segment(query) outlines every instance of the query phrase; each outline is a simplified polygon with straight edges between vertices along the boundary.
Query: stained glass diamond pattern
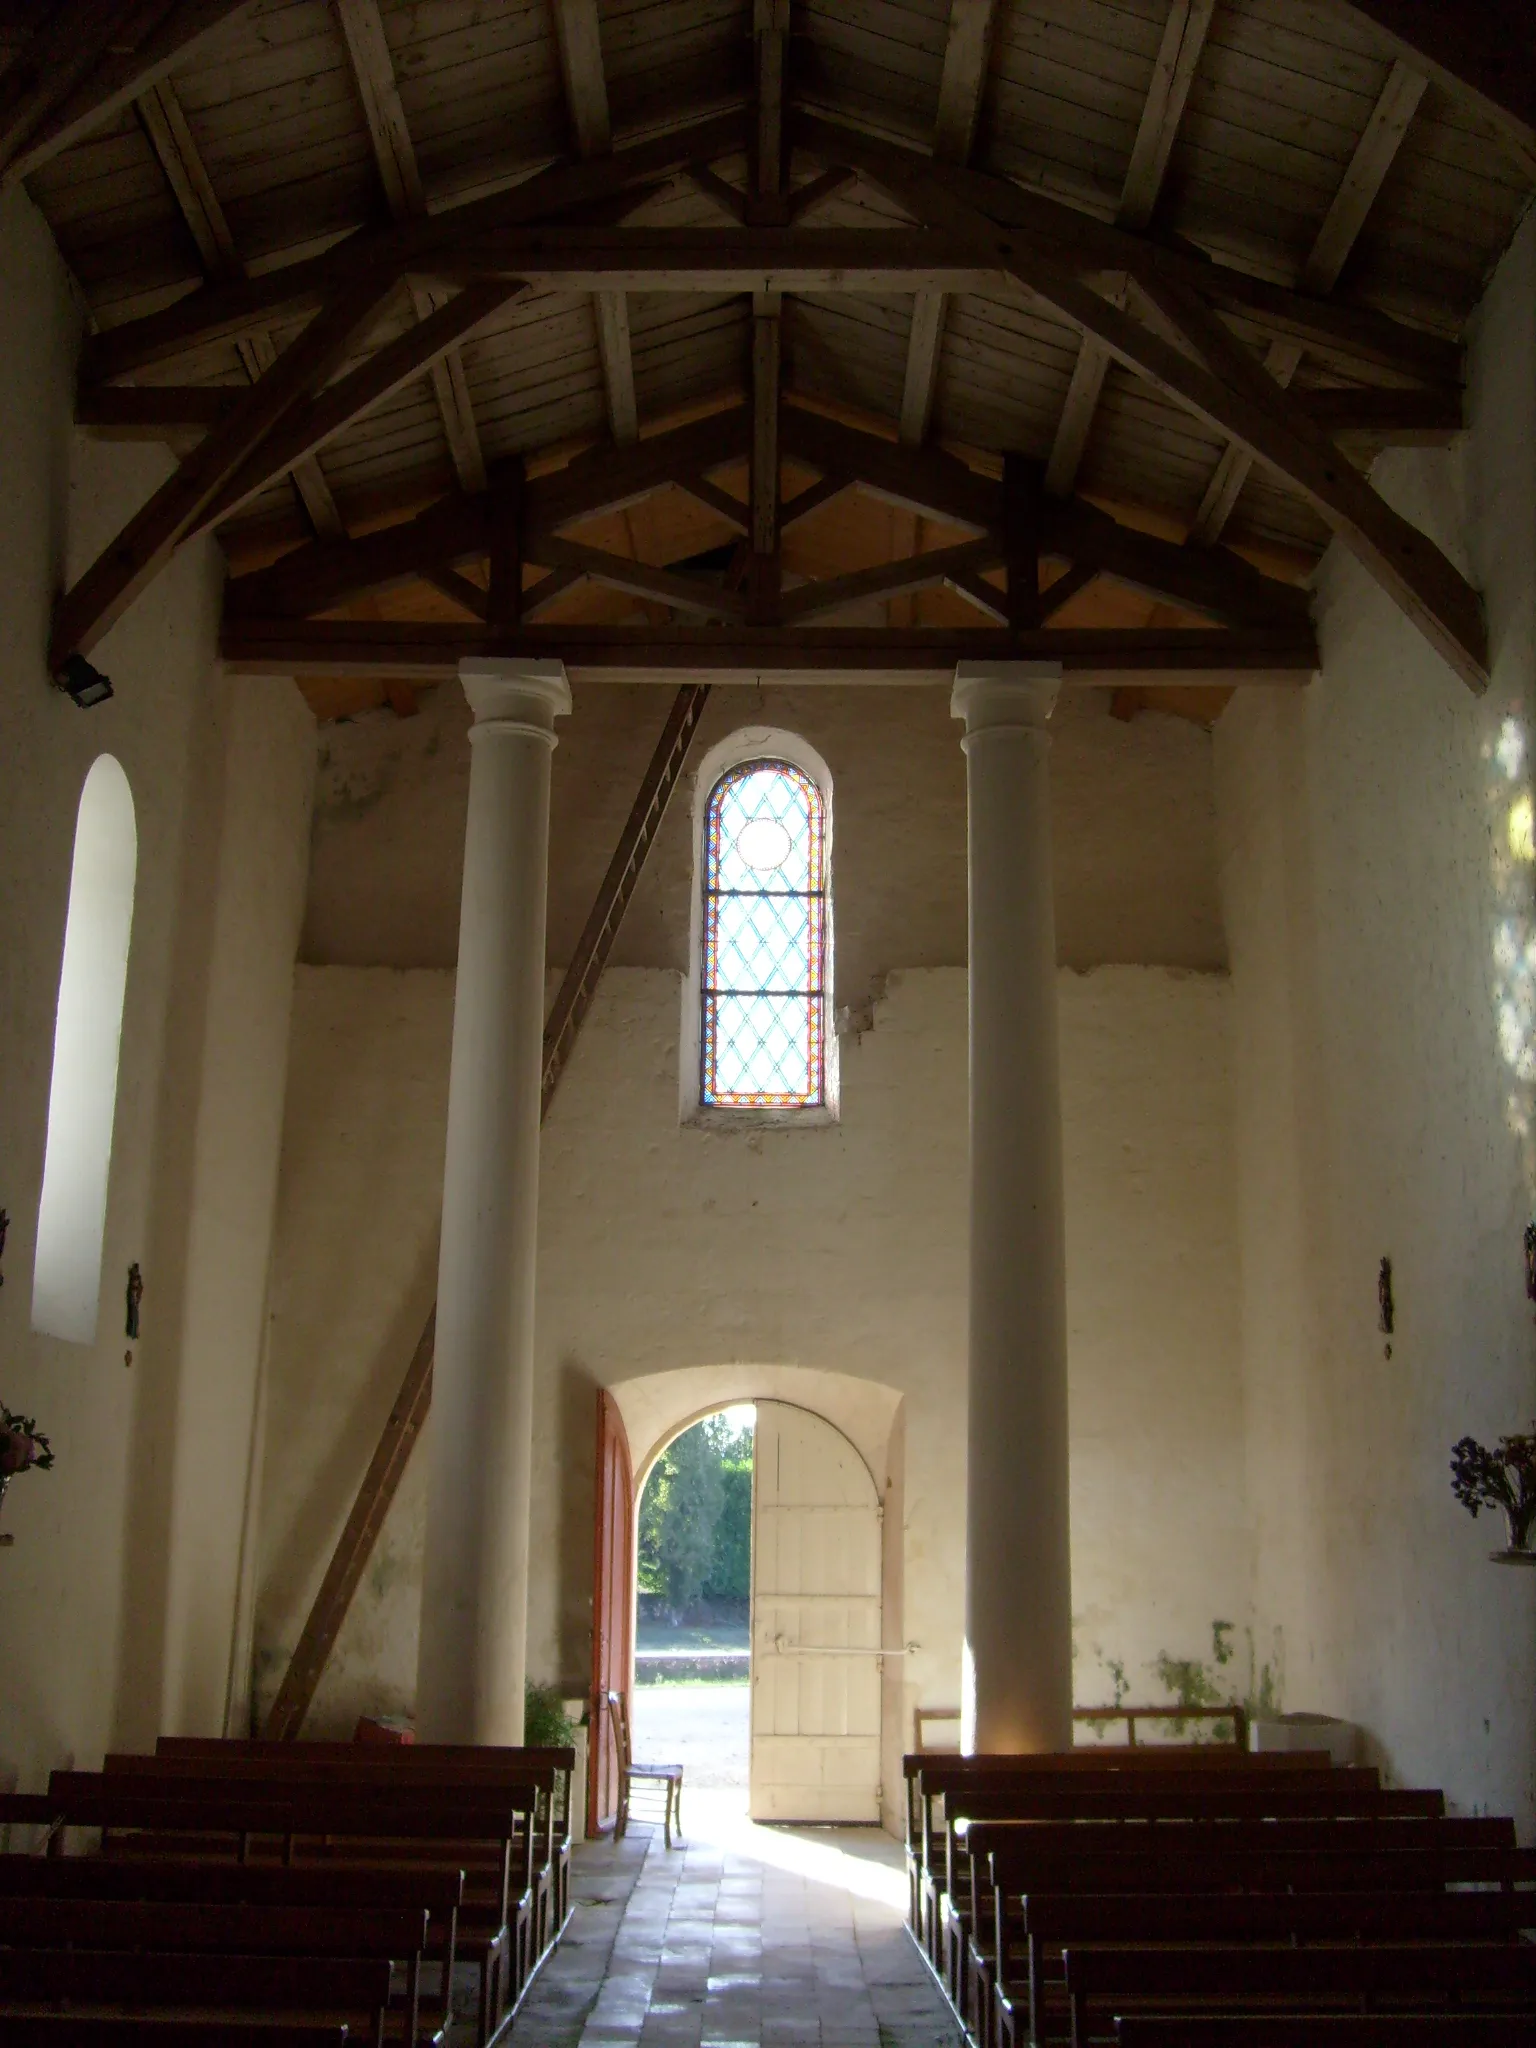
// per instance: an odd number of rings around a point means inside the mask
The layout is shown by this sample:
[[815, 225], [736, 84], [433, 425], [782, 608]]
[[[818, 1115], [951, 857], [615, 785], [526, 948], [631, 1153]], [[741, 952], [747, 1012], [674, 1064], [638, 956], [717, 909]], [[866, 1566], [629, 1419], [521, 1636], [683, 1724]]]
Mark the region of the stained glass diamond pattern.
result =
[[823, 1015], [826, 948], [823, 799], [814, 781], [786, 762], [758, 762], [732, 772], [714, 789], [707, 812], [701, 1040], [702, 1098], [707, 1105], [744, 1108], [811, 1107], [824, 1101]]

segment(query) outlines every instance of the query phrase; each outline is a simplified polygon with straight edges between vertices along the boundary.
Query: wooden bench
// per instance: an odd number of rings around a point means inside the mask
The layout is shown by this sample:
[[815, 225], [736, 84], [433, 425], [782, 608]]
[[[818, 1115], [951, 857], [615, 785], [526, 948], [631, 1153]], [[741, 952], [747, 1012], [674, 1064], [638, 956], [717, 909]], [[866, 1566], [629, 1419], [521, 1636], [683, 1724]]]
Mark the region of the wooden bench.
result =
[[[540, 1793], [541, 1806], [533, 1821], [532, 1872], [529, 1913], [519, 1922], [520, 1940], [512, 2002], [519, 1999], [569, 1919], [569, 1837], [555, 1815], [569, 1811], [569, 1751], [488, 1752], [484, 1755], [537, 1758], [536, 1762], [398, 1764], [396, 1757], [414, 1753], [337, 1744], [340, 1756], [314, 1760], [303, 1753], [310, 1745], [226, 1745], [234, 1753], [226, 1756], [112, 1754], [105, 1760], [104, 1775], [142, 1785], [182, 1787], [187, 1796], [199, 1796], [204, 1785], [221, 1785], [266, 1796], [269, 1787], [282, 1796], [317, 1785], [331, 1792], [364, 1788], [387, 1798], [407, 1789], [414, 1797], [429, 1793], [446, 1798], [477, 1798], [493, 1792], [516, 1795], [532, 1784]], [[253, 1757], [245, 1750], [272, 1747], [278, 1754]]]
[[1498, 2008], [1536, 2018], [1536, 1946], [1414, 1943], [1352, 1947], [1068, 1947], [1063, 1958], [1072, 2048], [1086, 2048], [1093, 2039], [1115, 2040], [1115, 2020], [1126, 2016], [1127, 2005], [1158, 2005], [1184, 2013], [1225, 2005], [1231, 2016], [1288, 2003], [1296, 2013], [1330, 2008], [1363, 2011], [1381, 2003], [1403, 2010]]
[[[1386, 1825], [1427, 1831], [1396, 1846], [1369, 1845], [1336, 1831], [1383, 1824], [1340, 1821], [1332, 1837], [1318, 1837], [1311, 1823], [1307, 1842], [1294, 1838], [1295, 1823], [1190, 1823], [1176, 1831], [1222, 1827], [1225, 1837], [1215, 1844], [1188, 1840], [1172, 1843], [1173, 1827], [1149, 1829], [1158, 1839], [1147, 1844], [1098, 1841], [1082, 1848], [1054, 1822], [1037, 1827], [988, 1822], [971, 1826], [971, 1940], [962, 2013], [978, 2039], [1011, 2039], [1017, 2030], [1009, 1992], [998, 1995], [998, 1961], [1016, 1935], [1017, 1921], [1009, 1915], [1024, 1897], [1047, 1894], [1168, 1894], [1220, 1895], [1339, 1891], [1441, 1893], [1451, 1884], [1497, 1884], [1509, 1891], [1536, 1875], [1532, 1853], [1514, 1848], [1510, 1823], [1394, 1822]], [[1270, 1846], [1274, 1834], [1291, 1834], [1290, 1846]], [[1098, 1838], [1109, 1832], [1095, 1825], [1089, 1831]]]
[[253, 2014], [235, 2022], [184, 2017], [156, 2018], [119, 2014], [103, 2018], [67, 2012], [46, 2015], [10, 2016], [5, 2020], [5, 2048], [342, 2048], [349, 2038], [348, 2026], [270, 2021]]
[[1368, 1791], [1379, 1787], [1375, 1769], [1346, 1774], [1313, 1757], [1274, 1759], [1245, 1759], [1236, 1751], [1224, 1751], [1230, 1760], [1216, 1770], [1204, 1760], [1209, 1751], [1194, 1751], [1151, 1762], [1152, 1750], [1120, 1752], [1120, 1760], [1095, 1767], [1074, 1755], [1062, 1772], [1050, 1772], [1041, 1756], [1024, 1759], [1025, 1769], [1016, 1769], [1017, 1757], [919, 1757], [907, 1778], [907, 1878], [911, 1927], [936, 1970], [944, 1968], [943, 1892], [962, 1893], [946, 1881], [953, 1852], [938, 1832], [935, 1809], [942, 1804], [946, 1823], [969, 1808], [965, 1802], [993, 1796], [1012, 1802], [1041, 1795], [1066, 1800], [1096, 1792], [1111, 1801], [1151, 1787], [1171, 1795], [1197, 1792], [1206, 1786], [1240, 1785], [1251, 1793], [1271, 1785], [1299, 1791], [1346, 1781]]
[[[104, 1856], [170, 1855], [180, 1860], [188, 1853], [246, 1863], [274, 1860], [288, 1867], [335, 1861], [399, 1868], [423, 1861], [451, 1864], [469, 1876], [458, 1919], [458, 1954], [479, 1966], [479, 2038], [488, 2040], [517, 1996], [516, 1972], [532, 1904], [532, 1824], [539, 1798], [535, 1789], [513, 1794], [503, 1787], [450, 1798], [427, 1787], [398, 1789], [243, 1786], [236, 1792], [216, 1780], [190, 1787], [182, 1780], [169, 1785], [95, 1774], [53, 1773], [49, 1793], [64, 1829], [101, 1829]], [[50, 1846], [57, 1851], [65, 1840], [61, 1831]]]
[[[212, 1905], [199, 1901], [122, 1901], [54, 1898], [45, 1896], [0, 1898], [0, 1951], [77, 1950], [386, 1959], [405, 1976], [404, 1993], [398, 2007], [405, 2041], [440, 2042], [451, 2018], [446, 2004], [425, 2026], [422, 2021], [421, 1978], [429, 1915], [424, 1908], [360, 1909], [286, 1905], [278, 1907]], [[0, 1953], [0, 1997], [4, 1996], [8, 1955]]]
[[141, 1776], [171, 1770], [190, 1776], [267, 1777], [354, 1782], [451, 1784], [466, 1780], [498, 1784], [537, 1783], [549, 1798], [544, 1830], [548, 1839], [536, 1875], [534, 1951], [523, 1974], [527, 1980], [564, 1931], [570, 1917], [571, 1781], [576, 1756], [573, 1748], [411, 1744], [381, 1748], [341, 1742], [272, 1742], [256, 1740], [160, 1737], [153, 1757], [117, 1753], [106, 1758], [104, 1770]]
[[1276, 1777], [1162, 1777], [1112, 1789], [1091, 1778], [1070, 1786], [1013, 1780], [1005, 1788], [991, 1782], [950, 1792], [945, 1798], [943, 1859], [940, 1867], [931, 1846], [924, 1854], [935, 1863], [930, 1886], [946, 1978], [964, 1970], [965, 1945], [972, 1921], [969, 1832], [981, 1822], [1030, 1822], [1065, 1819], [1175, 1826], [1190, 1819], [1283, 1820], [1346, 1818], [1437, 1819], [1444, 1814], [1444, 1795], [1435, 1791], [1382, 1791], [1375, 1771], [1350, 1769]]
[[1117, 2038], [1122, 2048], [1536, 2048], [1536, 2020], [1519, 2016], [1502, 2017], [1491, 2013], [1472, 2016], [1441, 2013], [1433, 2016], [1371, 2015], [1244, 2016], [1239, 2018], [1129, 2016], [1117, 2020]]
[[996, 1999], [1004, 2040], [1041, 2039], [1047, 2030], [1047, 2000], [1061, 1986], [1061, 1953], [1073, 1943], [1259, 1943], [1452, 1941], [1513, 1943], [1536, 1924], [1536, 1893], [1470, 1892], [1427, 1893], [1199, 1894], [1028, 1894], [1019, 1903], [1017, 1944], [999, 1934]]
[[173, 1952], [133, 1953], [71, 1949], [10, 1950], [4, 1953], [0, 1984], [0, 2038], [9, 2042], [14, 2022], [68, 2009], [68, 2016], [112, 2021], [176, 2017], [232, 2021], [247, 2013], [294, 2017], [347, 2029], [381, 2048], [390, 2040], [391, 1965], [388, 1959], [218, 1955]]

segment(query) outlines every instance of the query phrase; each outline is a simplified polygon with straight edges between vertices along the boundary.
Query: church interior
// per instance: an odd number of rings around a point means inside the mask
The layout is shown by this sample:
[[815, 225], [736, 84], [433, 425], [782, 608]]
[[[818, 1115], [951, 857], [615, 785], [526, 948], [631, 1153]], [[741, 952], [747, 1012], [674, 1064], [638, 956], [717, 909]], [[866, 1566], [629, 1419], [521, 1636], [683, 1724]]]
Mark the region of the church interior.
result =
[[[1308, 1992], [1338, 2041], [1536, 2039], [1536, 1536], [1536, 29], [1520, 7], [1337, 0], [18, 0], [0, 6], [0, 1423], [0, 1950], [0, 2038], [213, 2040], [210, 1955], [171, 1890], [68, 1891], [36, 1871], [110, 1862], [109, 1837], [196, 1838], [208, 1914], [305, 1908], [297, 1788], [347, 1836], [460, 1842], [501, 1797], [501, 1906], [429, 1914], [421, 2004], [385, 1969], [376, 2038], [623, 2041], [1218, 2043], [1246, 1995], [1238, 1922], [1052, 1921], [1018, 1829], [1225, 1827], [1436, 1837], [1436, 1912], [1379, 1921], [1439, 2031], [1351, 2034], [1364, 1980]], [[753, 1403], [751, 1818], [905, 1842], [896, 2014], [838, 2033], [830, 2005], [613, 2021], [527, 2017], [620, 1879], [660, 1927], [694, 1882], [646, 1826], [624, 1835], [639, 1489], [681, 1430]], [[1128, 1930], [1229, 1957], [1189, 2008], [1109, 1971]], [[347, 1941], [334, 1926], [304, 1964], [313, 2041], [357, 2035], [373, 1977], [321, 1997]], [[138, 1961], [97, 1957], [88, 2032], [65, 1904], [114, 1899]], [[787, 1955], [812, 1941], [784, 1876], [752, 1892]], [[239, 2039], [302, 2036], [252, 1991]], [[1469, 2018], [1449, 1943], [1480, 1942]], [[534, 1699], [565, 1701], [566, 1736], [534, 1736]]]

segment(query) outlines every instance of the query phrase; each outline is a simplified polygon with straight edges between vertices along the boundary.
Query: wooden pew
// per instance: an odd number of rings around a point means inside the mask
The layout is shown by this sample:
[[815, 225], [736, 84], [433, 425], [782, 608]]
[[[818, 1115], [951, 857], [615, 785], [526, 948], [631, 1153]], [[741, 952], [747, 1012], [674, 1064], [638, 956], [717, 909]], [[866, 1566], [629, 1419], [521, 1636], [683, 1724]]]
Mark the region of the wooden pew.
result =
[[[529, 1912], [519, 1921], [520, 1947], [515, 1960], [513, 2003], [519, 1999], [569, 1919], [569, 1836], [556, 1833], [556, 1814], [569, 1810], [569, 1751], [482, 1752], [482, 1756], [516, 1756], [539, 1761], [400, 1766], [394, 1759], [409, 1752], [335, 1744], [338, 1755], [320, 1761], [306, 1756], [304, 1750], [331, 1745], [245, 1745], [223, 1744], [224, 1755], [161, 1755], [111, 1754], [105, 1760], [104, 1775], [145, 1785], [181, 1788], [186, 1796], [199, 1796], [204, 1785], [223, 1785], [267, 1796], [266, 1788], [276, 1788], [281, 1797], [318, 1784], [329, 1791], [363, 1788], [391, 1798], [404, 1789], [414, 1796], [480, 1797], [493, 1791], [516, 1794], [533, 1785], [542, 1802], [535, 1822]], [[278, 1753], [255, 1758], [245, 1752], [256, 1747]]]
[[[1452, 1883], [1494, 1883], [1510, 1889], [1536, 1875], [1536, 1857], [1514, 1847], [1511, 1822], [1340, 1820], [1336, 1822], [1196, 1822], [1119, 1830], [1090, 1824], [1091, 1844], [1057, 1824], [974, 1823], [970, 1828], [972, 1941], [962, 2013], [979, 2039], [1012, 2038], [1020, 1992], [1018, 1985], [999, 1996], [997, 1956], [1006, 1956], [1018, 1930], [1017, 1905], [1026, 1896], [1053, 1894], [1227, 1894], [1355, 1891], [1439, 1893]], [[1420, 1831], [1381, 1838], [1381, 1827]]]
[[1129, 2016], [1117, 2020], [1117, 2038], [1122, 2048], [1536, 2048], [1536, 2019], [1481, 2014], [1474, 2016], [1443, 2013], [1432, 2016], [1370, 2015], [1245, 2016], [1237, 2018]]
[[1407, 2012], [1480, 2008], [1536, 2018], [1536, 1947], [1523, 1945], [1415, 1944], [1322, 1947], [1068, 1947], [1063, 1956], [1072, 2048], [1087, 2048], [1092, 2040], [1115, 2040], [1115, 2022], [1136, 2005], [1184, 2013], [1225, 2009], [1231, 2017], [1283, 2001], [1297, 2016], [1309, 2010], [1362, 2011], [1381, 2004]]
[[1004, 2041], [1041, 2040], [1048, 2029], [1048, 1999], [1061, 1989], [1061, 1954], [1072, 1944], [1195, 1943], [1403, 1942], [1408, 1941], [1513, 1943], [1536, 1925], [1536, 1892], [1444, 1892], [1268, 1894], [1029, 1894], [1021, 1900], [1018, 1950], [1010, 1939], [1001, 1942], [995, 2002]]
[[480, 1962], [480, 2039], [488, 2040], [517, 1994], [515, 1975], [531, 1908], [533, 1824], [539, 1797], [534, 1787], [515, 1793], [503, 1787], [450, 1797], [431, 1788], [394, 1789], [244, 1786], [234, 1791], [215, 1780], [190, 1788], [180, 1781], [169, 1786], [98, 1774], [55, 1772], [48, 1791], [64, 1827], [102, 1829], [105, 1854], [186, 1856], [188, 1851], [214, 1859], [295, 1863], [362, 1862], [397, 1868], [425, 1859], [469, 1871], [469, 1881], [458, 1922], [459, 1953]]
[[1351, 1818], [1435, 1819], [1443, 1815], [1444, 1799], [1439, 1792], [1381, 1791], [1374, 1771], [1292, 1774], [1274, 1779], [1159, 1779], [1112, 1790], [1091, 1779], [1071, 1788], [1044, 1789], [1018, 1780], [1006, 1791], [993, 1785], [950, 1792], [945, 1801], [943, 1860], [929, 1880], [941, 1948], [940, 1967], [959, 2011], [970, 2011], [969, 1958], [972, 1946], [987, 1954], [991, 1929], [987, 1919], [977, 1920], [969, 1850], [970, 1830], [984, 1823], [1020, 1824], [1069, 1819], [1175, 1829], [1194, 1819], [1229, 1822]]
[[69, 1900], [36, 1895], [0, 1899], [0, 1999], [6, 1994], [8, 1952], [63, 1949], [114, 1952], [385, 1959], [405, 1974], [401, 2037], [408, 2042], [440, 2043], [450, 2020], [448, 2009], [422, 2027], [421, 1972], [430, 1914], [423, 1908], [361, 1909], [286, 1905], [278, 1907], [211, 1905], [201, 1901], [111, 1901], [98, 1898]]
[[[1180, 1764], [1099, 1774], [1079, 1768], [1056, 1777], [1038, 1770], [1018, 1774], [956, 1770], [952, 1759], [921, 1771], [917, 1780], [920, 1831], [916, 1876], [918, 1935], [958, 2008], [965, 2012], [966, 1944], [971, 1930], [969, 1862], [957, 1830], [973, 1818], [1086, 1819], [1170, 1819], [1206, 1812], [1235, 1818], [1277, 1812], [1300, 1814], [1371, 1810], [1381, 1791], [1375, 1770], [1287, 1769], [1270, 1773], [1262, 1759], [1239, 1770], [1183, 1769]], [[1433, 1796], [1414, 1795], [1407, 1811], [1433, 1811]], [[938, 1833], [934, 1809], [943, 1803], [943, 1834]]]
[[293, 2016], [347, 2028], [380, 2048], [388, 2041], [391, 1969], [389, 1959], [293, 1957], [15, 1949], [5, 1952], [0, 1980], [0, 2039], [10, 2040], [14, 2022], [69, 2007], [69, 2017], [96, 2017], [116, 2023], [126, 2017], [194, 2017], [233, 2020], [246, 2013]]
[[937, 1874], [935, 1807], [964, 1793], [1020, 1787], [1063, 1790], [1094, 1785], [1107, 1792], [1154, 1783], [1172, 1789], [1194, 1789], [1207, 1782], [1322, 1784], [1346, 1775], [1354, 1782], [1375, 1787], [1380, 1782], [1374, 1769], [1344, 1774], [1334, 1768], [1325, 1753], [1297, 1753], [1252, 1757], [1229, 1746], [1169, 1747], [963, 1757], [920, 1755], [905, 1758], [909, 1914], [913, 1932], [936, 1969], [942, 1969], [942, 1932], [938, 1900], [943, 1888]]
[[5, 2048], [343, 2048], [349, 2037], [348, 2026], [267, 2021], [257, 2014], [236, 2022], [187, 2018], [146, 2018], [136, 2015], [93, 2017], [74, 2012], [45, 2015], [11, 2016], [5, 2022]]
[[468, 1777], [506, 1783], [538, 1782], [549, 1793], [547, 1876], [541, 1872], [537, 1885], [538, 1942], [527, 1976], [562, 1934], [570, 1916], [571, 1780], [576, 1755], [571, 1747], [517, 1747], [486, 1745], [401, 1745], [382, 1748], [343, 1742], [284, 1742], [227, 1738], [185, 1738], [160, 1736], [154, 1757], [108, 1755], [104, 1769], [145, 1775], [167, 1765], [191, 1774], [258, 1776], [273, 1770], [298, 1777], [342, 1770], [346, 1775], [375, 1781], [452, 1782]]

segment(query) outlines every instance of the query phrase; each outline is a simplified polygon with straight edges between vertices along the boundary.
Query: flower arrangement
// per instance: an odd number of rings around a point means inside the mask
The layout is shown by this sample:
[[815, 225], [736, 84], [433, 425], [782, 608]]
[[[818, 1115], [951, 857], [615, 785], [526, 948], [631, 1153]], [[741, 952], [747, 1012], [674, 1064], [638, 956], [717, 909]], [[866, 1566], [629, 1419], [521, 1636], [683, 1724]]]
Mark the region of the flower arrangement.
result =
[[1529, 1542], [1536, 1519], [1536, 1421], [1530, 1434], [1502, 1436], [1492, 1451], [1466, 1436], [1452, 1447], [1453, 1493], [1475, 1519], [1482, 1507], [1503, 1511], [1509, 1540], [1505, 1556], [1527, 1556], [1536, 1559]]
[[49, 1469], [54, 1459], [49, 1439], [38, 1431], [35, 1420], [12, 1412], [0, 1402], [0, 1500], [11, 1478], [31, 1468]]

